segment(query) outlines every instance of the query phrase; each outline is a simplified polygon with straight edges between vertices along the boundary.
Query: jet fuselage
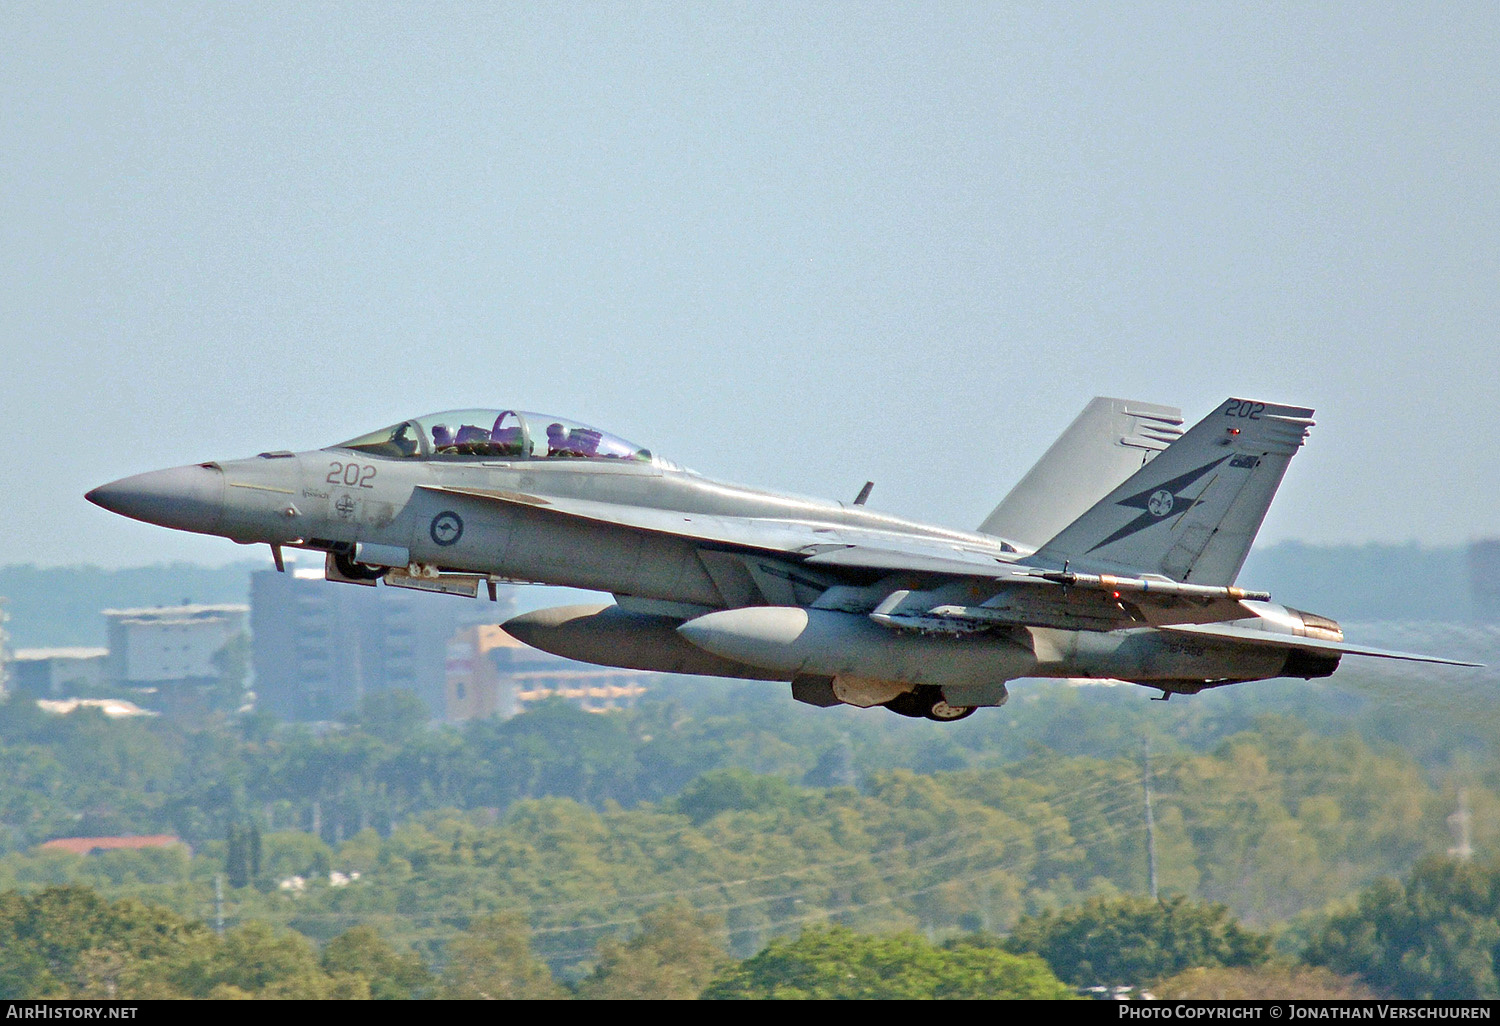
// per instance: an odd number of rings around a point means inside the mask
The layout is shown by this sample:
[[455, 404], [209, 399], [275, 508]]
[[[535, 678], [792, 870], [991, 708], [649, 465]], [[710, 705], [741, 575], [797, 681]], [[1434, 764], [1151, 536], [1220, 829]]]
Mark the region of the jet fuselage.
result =
[[[601, 431], [540, 415], [501, 411], [457, 411], [411, 420], [328, 449], [205, 463], [137, 475], [94, 489], [87, 498], [106, 509], [149, 523], [272, 546], [279, 567], [283, 546], [324, 551], [329, 579], [473, 595], [502, 581], [534, 582], [613, 593], [617, 604], [543, 610], [513, 619], [506, 627], [527, 644], [586, 661], [651, 670], [792, 681], [794, 697], [816, 704], [886, 705], [901, 713], [951, 720], [1006, 699], [1005, 681], [1024, 676], [1119, 678], [1174, 693], [1281, 675], [1326, 677], [1345, 651], [1409, 658], [1345, 645], [1337, 623], [1279, 605], [1230, 584], [1289, 459], [1306, 432], [1311, 411], [1232, 399], [1193, 429], [1120, 434], [1127, 415], [1168, 425], [1168, 409], [1097, 399], [1069, 432], [1106, 475], [1079, 483], [1064, 437], [1018, 488], [1029, 511], [1018, 523], [1066, 522], [1055, 538], [1028, 543], [921, 523], [871, 511], [860, 504], [803, 498], [710, 480]], [[984, 527], [1008, 516], [1004, 502]]]

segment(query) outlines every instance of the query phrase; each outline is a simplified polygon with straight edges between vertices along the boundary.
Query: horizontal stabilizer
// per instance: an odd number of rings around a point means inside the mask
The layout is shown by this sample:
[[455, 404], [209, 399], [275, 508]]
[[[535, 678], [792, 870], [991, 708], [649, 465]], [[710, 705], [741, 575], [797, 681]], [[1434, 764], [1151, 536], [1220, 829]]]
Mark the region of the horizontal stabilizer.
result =
[[1184, 624], [1161, 627], [1165, 631], [1217, 638], [1238, 643], [1392, 659], [1471, 667], [1477, 667], [1483, 664], [1424, 655], [1355, 645], [1346, 642], [1309, 638], [1226, 624]]

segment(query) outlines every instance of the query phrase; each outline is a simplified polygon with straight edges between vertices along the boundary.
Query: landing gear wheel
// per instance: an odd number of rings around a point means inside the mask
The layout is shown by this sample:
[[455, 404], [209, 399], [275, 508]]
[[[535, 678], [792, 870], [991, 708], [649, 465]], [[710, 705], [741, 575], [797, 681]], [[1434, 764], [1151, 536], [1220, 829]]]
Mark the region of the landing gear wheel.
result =
[[944, 699], [940, 698], [932, 704], [925, 714], [927, 718], [941, 722], [953, 722], [963, 719], [975, 712], [976, 706], [959, 706], [951, 705]]
[[940, 688], [924, 684], [884, 704], [886, 708], [901, 715], [913, 718], [926, 718], [940, 722], [953, 722], [967, 717], [975, 711], [975, 707], [950, 705], [945, 699]]
[[347, 552], [334, 552], [332, 556], [334, 564], [339, 573], [350, 579], [375, 581], [383, 577], [387, 572], [387, 568], [381, 567], [373, 567], [355, 562]]
[[923, 689], [919, 688], [913, 691], [903, 693], [883, 705], [888, 709], [900, 715], [911, 718], [922, 718], [927, 716], [931, 703], [922, 693]]

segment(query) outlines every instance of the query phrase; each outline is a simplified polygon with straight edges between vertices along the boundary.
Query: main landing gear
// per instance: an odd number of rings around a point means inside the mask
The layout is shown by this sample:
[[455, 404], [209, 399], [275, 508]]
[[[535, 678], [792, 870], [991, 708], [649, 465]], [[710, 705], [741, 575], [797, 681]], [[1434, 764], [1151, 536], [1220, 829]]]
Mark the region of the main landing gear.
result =
[[377, 567], [355, 562], [349, 552], [335, 551], [331, 553], [334, 566], [338, 573], [348, 580], [355, 582], [374, 582], [385, 576], [388, 571], [387, 567]]
[[953, 722], [971, 715], [975, 710], [975, 706], [957, 706], [949, 704], [943, 696], [941, 689], [935, 686], [923, 685], [904, 693], [884, 705], [889, 709], [901, 715], [914, 718], [926, 718], [941, 722]]

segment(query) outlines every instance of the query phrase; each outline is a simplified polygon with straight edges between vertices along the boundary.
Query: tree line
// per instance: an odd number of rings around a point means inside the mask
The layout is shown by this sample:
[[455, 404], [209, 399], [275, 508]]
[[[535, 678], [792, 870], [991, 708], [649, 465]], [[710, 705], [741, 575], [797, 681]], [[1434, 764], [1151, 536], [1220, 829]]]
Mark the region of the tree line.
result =
[[1499, 998], [1497, 930], [1500, 861], [1482, 866], [1439, 858], [1423, 861], [1404, 882], [1384, 881], [1362, 893], [1354, 904], [1325, 917], [1299, 957], [1276, 953], [1273, 935], [1245, 929], [1220, 904], [1138, 897], [1095, 898], [1069, 909], [1023, 917], [1009, 936], [961, 932], [938, 943], [912, 931], [871, 934], [824, 922], [773, 940], [748, 958], [736, 959], [725, 949], [722, 921], [677, 898], [644, 913], [628, 938], [604, 937], [577, 971], [562, 978], [533, 950], [534, 933], [514, 911], [473, 916], [444, 944], [434, 962], [400, 948], [368, 924], [353, 926], [318, 946], [294, 932], [253, 920], [218, 934], [202, 923], [132, 899], [111, 902], [78, 885], [0, 894], [0, 999], [300, 998], [305, 999], [945, 999], [1066, 999], [1081, 996], [1151, 996], [1175, 999]]
[[[215, 877], [221, 878], [226, 933], [205, 941], [164, 986], [256, 988], [213, 967], [232, 936], [249, 945], [305, 945], [319, 962], [344, 935], [363, 929], [431, 975], [411, 996], [434, 995], [461, 939], [483, 922], [510, 922], [509, 933], [469, 939], [474, 951], [498, 950], [520, 935], [551, 981], [571, 995], [610, 957], [624, 958], [658, 908], [677, 899], [716, 924], [715, 943], [735, 966], [832, 929], [862, 938], [914, 937], [935, 950], [1020, 943], [1026, 924], [1148, 890], [1143, 789], [1152, 788], [1161, 908], [1181, 902], [1221, 908], [1239, 928], [1271, 936], [1284, 963], [1186, 965], [1150, 978], [1235, 994], [1270, 985], [1364, 986], [1414, 996], [1488, 992], [1481, 950], [1496, 916], [1484, 900], [1488, 869], [1422, 860], [1455, 845], [1448, 825], [1463, 787], [1474, 851], [1494, 851], [1500, 802], [1495, 751], [1463, 740], [1494, 738], [1494, 699], [1424, 691], [1422, 718], [1395, 681], [1367, 676], [1354, 688], [1272, 684], [1162, 705], [1131, 689], [1018, 688], [1011, 705], [950, 727], [902, 720], [877, 711], [803, 709], [765, 686], [714, 683], [665, 689], [630, 712], [598, 716], [550, 702], [514, 719], [436, 728], [424, 722], [412, 695], [371, 694], [342, 727], [319, 733], [252, 714], [190, 729], [162, 721], [116, 722], [86, 711], [55, 718], [13, 699], [0, 707], [0, 887], [27, 899], [51, 887], [85, 884], [104, 902], [134, 901], [195, 924], [213, 920]], [[50, 836], [175, 832], [192, 847], [79, 856], [35, 851]], [[1071, 988], [1085, 977], [1053, 953], [1048, 967]], [[1439, 885], [1455, 896], [1431, 922], [1423, 918]], [[324, 968], [323, 990], [359, 986]], [[1421, 940], [1439, 919], [1447, 940]]]

